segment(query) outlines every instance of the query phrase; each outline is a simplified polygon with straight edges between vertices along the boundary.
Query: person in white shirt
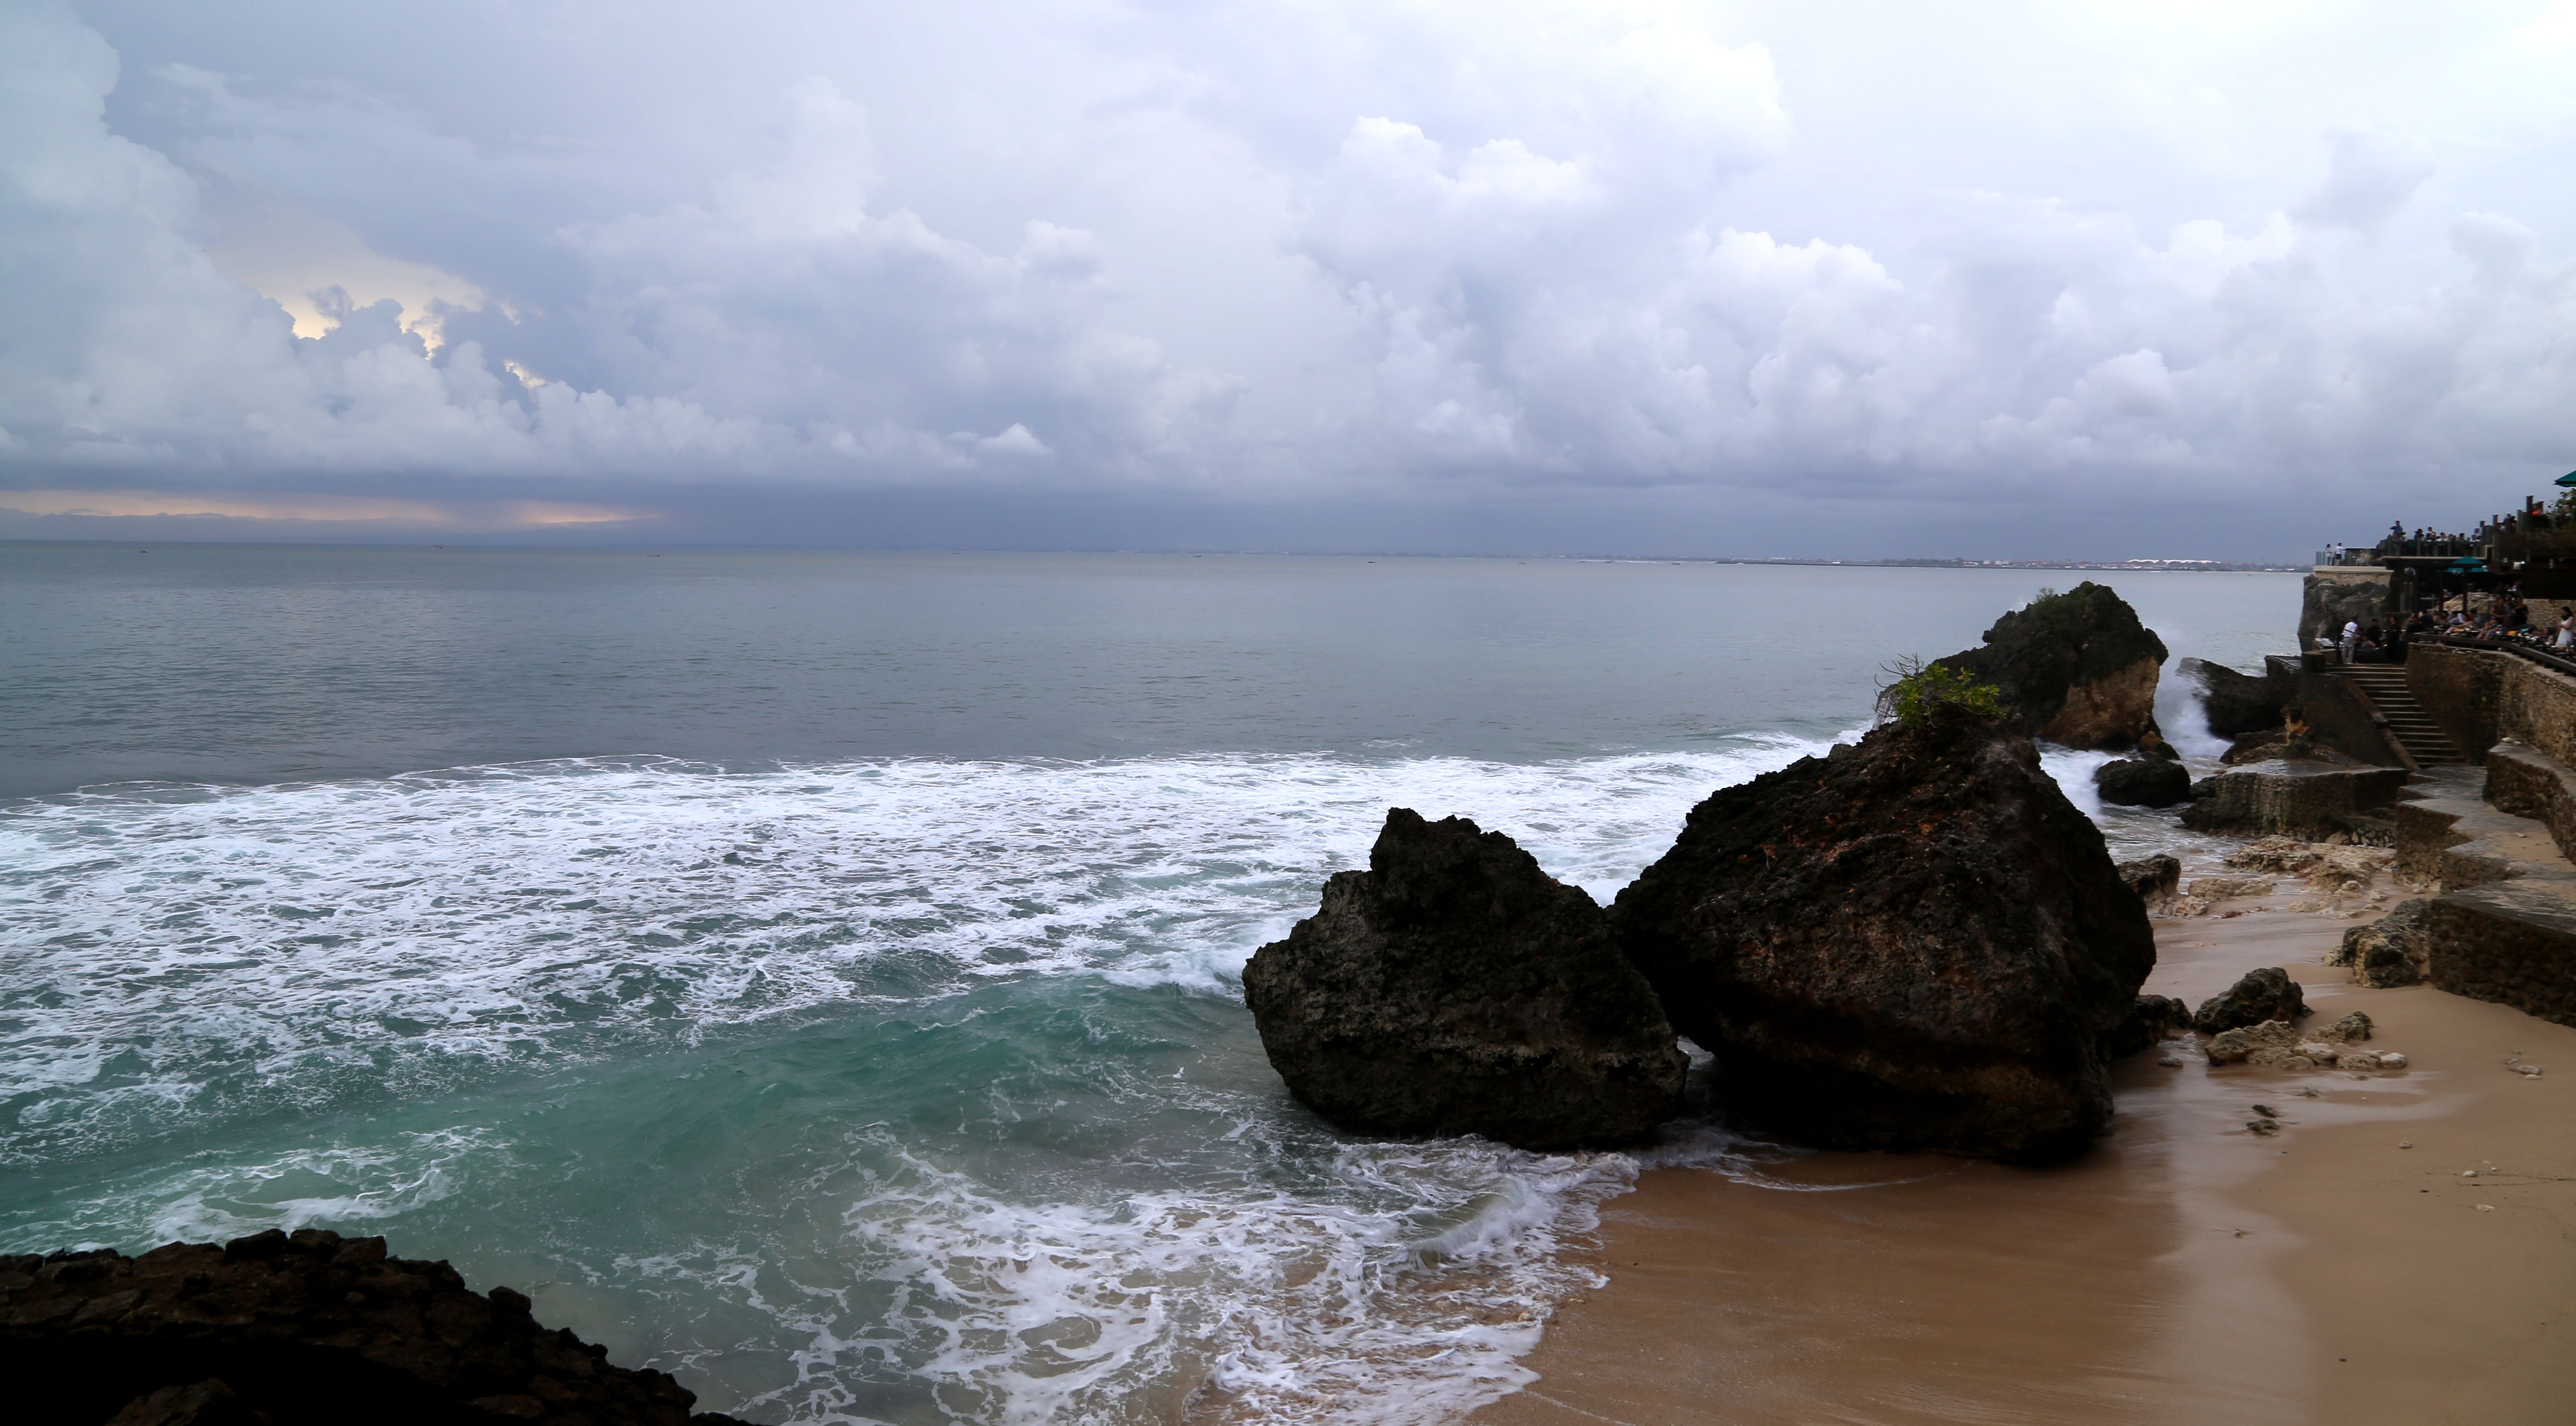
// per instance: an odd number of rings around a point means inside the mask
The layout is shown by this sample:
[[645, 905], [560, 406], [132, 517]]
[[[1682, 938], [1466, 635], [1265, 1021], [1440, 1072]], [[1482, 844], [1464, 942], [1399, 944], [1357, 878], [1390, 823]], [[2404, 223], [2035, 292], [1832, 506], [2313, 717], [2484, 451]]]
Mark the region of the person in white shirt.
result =
[[2355, 662], [2355, 648], [2361, 632], [2361, 628], [2357, 621], [2347, 621], [2342, 632], [2340, 647], [2341, 661], [2347, 664]]
[[2554, 643], [2556, 647], [2562, 650], [2576, 648], [2576, 608], [2562, 605], [2562, 613], [2557, 625], [2557, 631]]

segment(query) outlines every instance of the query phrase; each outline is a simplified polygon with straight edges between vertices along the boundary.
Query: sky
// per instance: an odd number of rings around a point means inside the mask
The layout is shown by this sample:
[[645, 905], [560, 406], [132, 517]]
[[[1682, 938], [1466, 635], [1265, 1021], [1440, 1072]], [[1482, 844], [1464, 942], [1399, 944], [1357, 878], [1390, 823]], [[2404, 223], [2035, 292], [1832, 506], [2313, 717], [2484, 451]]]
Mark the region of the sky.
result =
[[1351, 3], [684, 4], [647, 1], [0, 0], [0, 538], [254, 538], [1885, 557], [2293, 559], [2403, 523], [2459, 528], [2537, 493], [2576, 462], [2576, 0], [2441, 3]]

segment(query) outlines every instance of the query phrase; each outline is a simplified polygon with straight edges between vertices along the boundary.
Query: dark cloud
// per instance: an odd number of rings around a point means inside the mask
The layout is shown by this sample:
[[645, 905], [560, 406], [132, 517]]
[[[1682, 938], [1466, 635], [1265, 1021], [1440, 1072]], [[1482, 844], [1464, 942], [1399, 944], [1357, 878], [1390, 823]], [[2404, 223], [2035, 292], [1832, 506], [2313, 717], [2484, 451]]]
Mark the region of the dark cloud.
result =
[[[1132, 6], [771, 6], [709, 27], [699, 7], [572, 5], [394, 15], [281, 3], [1, 8], [0, 485], [53, 492], [10, 526], [268, 517], [66, 514], [79, 489], [312, 497], [428, 500], [477, 534], [916, 543], [1468, 549], [1501, 547], [1840, 553], [2288, 554], [2386, 521], [2473, 519], [2576, 457], [2576, 268], [2533, 185], [2564, 169], [2571, 106], [2547, 75], [2556, 33], [2468, 8], [2437, 37], [2375, 19], [2300, 29], [2217, 12], [2173, 23], [2044, 7], [1959, 19], [1890, 6], [1859, 27], [1786, 7], [1322, 5], [1219, 17]], [[512, 523], [545, 506], [655, 510], [651, 522]]]

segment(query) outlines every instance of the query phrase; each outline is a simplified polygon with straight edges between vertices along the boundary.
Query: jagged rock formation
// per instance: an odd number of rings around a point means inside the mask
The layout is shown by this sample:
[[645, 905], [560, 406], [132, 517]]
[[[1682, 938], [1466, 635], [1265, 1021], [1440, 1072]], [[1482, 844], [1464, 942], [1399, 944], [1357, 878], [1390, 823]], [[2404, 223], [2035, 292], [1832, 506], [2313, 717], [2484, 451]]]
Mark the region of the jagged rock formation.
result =
[[2182, 865], [2174, 856], [2157, 854], [2142, 859], [2116, 863], [2114, 868], [2123, 881], [2150, 911], [2178, 893]]
[[1270, 1060], [1295, 1095], [1330, 1121], [1356, 1132], [1405, 1136], [1475, 1133], [1535, 1150], [1634, 1142], [1679, 1112], [1686, 1061], [1648, 983], [1621, 954], [1598, 907], [1582, 890], [1556, 882], [1506, 836], [1457, 817], [1434, 823], [1400, 807], [1390, 810], [1365, 872], [1341, 872], [1326, 882], [1319, 911], [1255, 955], [1243, 974], [1245, 993]]
[[2280, 682], [2267, 676], [2248, 675], [2222, 665], [2187, 656], [2177, 666], [2177, 675], [2199, 687], [2209, 730], [2215, 737], [2236, 740], [2249, 734], [2283, 727], [2286, 691]]
[[2189, 1007], [2180, 1000], [2166, 996], [2141, 995], [2107, 1040], [2107, 1055], [2115, 1060], [2139, 1053], [2190, 1028], [2192, 1019]]
[[1994, 685], [2033, 736], [2076, 749], [2129, 749], [2153, 728], [2153, 705], [2159, 670], [2168, 653], [2160, 639], [2141, 624], [2132, 608], [2108, 587], [2087, 581], [2070, 591], [2036, 600], [2029, 607], [2005, 614], [1985, 633], [1983, 646], [1936, 661], [1963, 671], [1979, 683]]
[[1694, 808], [1675, 847], [1620, 894], [1610, 913], [1622, 945], [1658, 991], [1675, 1026], [1719, 1059], [1718, 1091], [1731, 1109], [1802, 1140], [1844, 1148], [1930, 1148], [2030, 1162], [2080, 1153], [2110, 1118], [2106, 1053], [2156, 955], [2141, 899], [2123, 882], [2098, 831], [2041, 770], [2035, 748], [2015, 724], [1942, 703], [1911, 724], [1888, 724], [1849, 747], [1717, 792]]
[[2304, 579], [2300, 631], [2300, 647], [2303, 651], [2317, 647], [2317, 640], [2338, 641], [2347, 621], [2366, 625], [2389, 618], [2390, 578], [2388, 570], [2367, 566], [2342, 569], [2333, 574], [2310, 574]]
[[272, 1422], [277, 1426], [339, 1426], [347, 1421], [422, 1426], [521, 1420], [595, 1426], [743, 1426], [730, 1415], [691, 1412], [695, 1396], [662, 1372], [610, 1366], [602, 1348], [536, 1324], [527, 1298], [505, 1287], [472, 1293], [448, 1264], [388, 1257], [383, 1238], [349, 1238], [310, 1228], [291, 1235], [272, 1230], [223, 1245], [171, 1243], [131, 1259], [109, 1250], [0, 1258], [0, 1359], [14, 1419], [75, 1426], [119, 1420], [127, 1426]]
[[2169, 807], [2190, 799], [2193, 779], [2180, 762], [2138, 759], [2109, 761], [2096, 769], [2092, 777], [2099, 795], [2105, 803], [2154, 808]]
[[2279, 966], [2249, 970], [2231, 989], [2203, 1002], [2193, 1015], [2192, 1028], [2206, 1036], [2274, 1020], [2293, 1021], [2309, 1014], [2300, 987]]

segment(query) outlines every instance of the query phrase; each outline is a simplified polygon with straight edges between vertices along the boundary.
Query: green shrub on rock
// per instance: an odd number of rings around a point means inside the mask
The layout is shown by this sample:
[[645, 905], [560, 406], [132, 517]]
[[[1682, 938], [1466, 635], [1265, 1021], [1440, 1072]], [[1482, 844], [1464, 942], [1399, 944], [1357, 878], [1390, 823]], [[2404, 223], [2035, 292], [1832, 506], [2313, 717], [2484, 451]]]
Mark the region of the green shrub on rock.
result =
[[1995, 685], [1977, 683], [1964, 671], [1944, 664], [1925, 666], [1919, 658], [1908, 656], [1887, 667], [1892, 680], [1879, 688], [1876, 720], [1882, 725], [1893, 721], [1915, 726], [1936, 705], [1953, 704], [1987, 716], [2002, 716], [2005, 711], [1999, 689]]

